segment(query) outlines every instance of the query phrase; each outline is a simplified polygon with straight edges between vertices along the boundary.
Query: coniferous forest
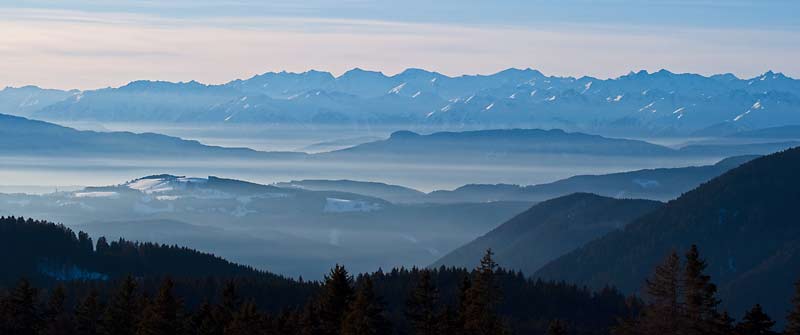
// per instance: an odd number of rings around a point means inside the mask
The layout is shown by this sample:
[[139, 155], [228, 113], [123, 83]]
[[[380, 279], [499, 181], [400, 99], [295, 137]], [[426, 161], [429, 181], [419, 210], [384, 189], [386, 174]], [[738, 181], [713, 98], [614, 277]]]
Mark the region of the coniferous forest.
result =
[[[704, 273], [708, 265], [694, 246], [682, 257], [674, 251], [655, 270], [645, 283], [642, 297], [626, 297], [611, 287], [596, 292], [565, 283], [534, 280], [501, 268], [488, 250], [477, 268], [396, 269], [356, 275], [337, 265], [320, 281], [295, 280], [227, 262], [214, 256], [179, 247], [100, 239], [94, 244], [89, 236], [52, 223], [10, 217], [0, 219], [4, 270], [3, 290], [0, 294], [0, 334], [421, 334], [620, 334], [778, 334], [775, 321], [756, 304], [738, 321], [721, 308], [712, 279]], [[794, 309], [786, 315], [785, 334], [798, 334], [800, 330], [800, 286], [793, 300]], [[40, 252], [14, 253], [13, 249], [26, 250], [34, 246], [34, 235], [39, 241], [34, 248]]]

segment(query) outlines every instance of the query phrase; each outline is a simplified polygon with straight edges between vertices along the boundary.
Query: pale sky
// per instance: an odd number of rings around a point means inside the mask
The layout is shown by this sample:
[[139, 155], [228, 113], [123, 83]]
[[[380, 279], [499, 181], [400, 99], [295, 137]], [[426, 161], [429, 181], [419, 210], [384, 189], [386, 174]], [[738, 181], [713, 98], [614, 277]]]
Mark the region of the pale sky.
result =
[[36, 0], [14, 1], [0, 0], [0, 87], [32, 84], [44, 87], [88, 89], [120, 85], [140, 79], [221, 83], [270, 71], [324, 70], [338, 74], [355, 67], [393, 74], [413, 66], [452, 75], [492, 73], [510, 67], [538, 69], [548, 75], [614, 77], [639, 69], [710, 74], [731, 72], [741, 77], [752, 77], [771, 69], [795, 77], [800, 77], [800, 1], [678, 0], [498, 0], [488, 1], [466, 0], [321, 0], [301, 1], [203, 0], [143, 1], [121, 0]]

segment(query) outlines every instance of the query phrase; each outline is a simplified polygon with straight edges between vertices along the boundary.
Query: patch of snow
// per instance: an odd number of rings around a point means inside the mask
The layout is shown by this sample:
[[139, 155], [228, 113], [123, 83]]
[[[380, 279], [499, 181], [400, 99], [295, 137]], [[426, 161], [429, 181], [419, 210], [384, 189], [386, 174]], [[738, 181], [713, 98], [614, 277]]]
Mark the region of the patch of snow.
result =
[[591, 87], [593, 82], [589, 82], [583, 86], [586, 88], [583, 90], [581, 94], [583, 94], [587, 92]]
[[154, 193], [164, 192], [173, 190], [169, 183], [166, 179], [155, 178], [153, 179], [139, 179], [127, 184], [128, 187], [130, 188], [147, 194]]
[[408, 83], [403, 83], [395, 87], [388, 91], [388, 94], [399, 94], [406, 85]]
[[383, 207], [379, 204], [366, 202], [364, 201], [342, 199], [332, 198], [326, 198], [326, 203], [323, 211], [327, 213], [334, 213], [357, 212], [369, 212], [381, 209]]
[[751, 113], [752, 110], [749, 110], [739, 115], [734, 118], [734, 121], [738, 121], [750, 113]]
[[116, 192], [105, 191], [107, 192], [78, 192], [73, 194], [77, 198], [114, 198], [118, 197], [119, 194]]
[[655, 102], [656, 101], [652, 102], [645, 106], [639, 109], [640, 112], [644, 111], [653, 107], [655, 103]]
[[29, 96], [30, 97], [28, 97], [20, 103], [18, 107], [22, 108], [24, 107], [28, 107], [36, 105], [40, 102], [39, 101], [38, 99], [30, 100], [33, 98]]

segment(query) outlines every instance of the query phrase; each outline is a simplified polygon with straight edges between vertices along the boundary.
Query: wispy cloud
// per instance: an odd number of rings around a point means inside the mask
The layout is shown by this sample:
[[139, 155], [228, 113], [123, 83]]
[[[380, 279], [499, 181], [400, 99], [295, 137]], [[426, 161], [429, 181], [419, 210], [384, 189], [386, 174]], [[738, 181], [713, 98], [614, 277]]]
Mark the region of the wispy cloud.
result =
[[4, 73], [0, 85], [34, 84], [64, 88], [90, 88], [121, 85], [135, 79], [198, 80], [209, 83], [219, 83], [267, 71], [303, 71], [313, 68], [339, 73], [354, 67], [369, 68], [394, 73], [409, 67], [421, 67], [453, 75], [468, 73], [490, 73], [509, 67], [534, 67], [551, 74], [614, 77], [632, 70], [667, 68], [674, 71], [706, 73], [732, 72], [747, 77], [772, 68], [798, 77], [800, 66], [794, 60], [800, 58], [800, 38], [793, 31], [702, 27], [672, 27], [598, 23], [588, 24], [567, 23], [542, 25], [437, 23], [327, 17], [245, 16], [168, 17], [150, 14], [19, 8], [4, 10], [0, 15], [0, 73]]

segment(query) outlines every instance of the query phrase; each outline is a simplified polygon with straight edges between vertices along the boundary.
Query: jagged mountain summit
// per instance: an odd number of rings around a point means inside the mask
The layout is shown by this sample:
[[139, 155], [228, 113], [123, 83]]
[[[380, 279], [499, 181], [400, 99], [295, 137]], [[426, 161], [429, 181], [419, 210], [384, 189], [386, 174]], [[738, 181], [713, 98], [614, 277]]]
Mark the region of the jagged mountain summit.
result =
[[122, 87], [80, 92], [62, 92], [62, 99], [40, 99], [35, 110], [20, 107], [19, 99], [3, 98], [13, 94], [13, 90], [0, 91], [0, 111], [51, 120], [126, 122], [329, 124], [356, 126], [403, 124], [423, 128], [446, 129], [524, 127], [555, 128], [595, 132], [627, 134], [686, 134], [724, 129], [728, 132], [733, 131], [800, 124], [800, 81], [771, 71], [750, 79], [741, 79], [729, 74], [707, 76], [674, 73], [664, 70], [654, 72], [640, 71], [609, 79], [547, 76], [533, 69], [510, 69], [490, 75], [467, 75], [454, 77], [419, 69], [411, 69], [389, 76], [379, 72], [354, 69], [337, 77], [327, 72], [311, 71], [301, 73], [271, 72], [221, 85], [204, 85], [196, 82], [174, 83], [138, 80]]

